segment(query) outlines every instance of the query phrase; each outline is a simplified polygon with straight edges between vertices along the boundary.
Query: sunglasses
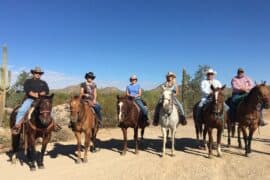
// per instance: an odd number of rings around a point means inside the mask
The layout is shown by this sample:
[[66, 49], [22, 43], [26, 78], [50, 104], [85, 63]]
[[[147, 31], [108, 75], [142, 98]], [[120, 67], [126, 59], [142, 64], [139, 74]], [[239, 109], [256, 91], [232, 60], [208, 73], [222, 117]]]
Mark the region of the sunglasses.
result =
[[41, 75], [44, 73], [39, 72], [35, 72], [32, 74], [36, 74]]

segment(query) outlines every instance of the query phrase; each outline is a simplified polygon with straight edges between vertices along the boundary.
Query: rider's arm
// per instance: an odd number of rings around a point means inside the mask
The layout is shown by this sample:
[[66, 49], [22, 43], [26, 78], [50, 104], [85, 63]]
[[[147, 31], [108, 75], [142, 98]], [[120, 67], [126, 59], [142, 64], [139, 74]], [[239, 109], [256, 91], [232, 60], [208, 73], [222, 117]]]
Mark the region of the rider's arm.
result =
[[94, 88], [94, 92], [93, 95], [94, 95], [93, 99], [93, 103], [96, 104], [97, 94], [97, 88]]
[[175, 95], [178, 96], [179, 94], [179, 89], [177, 85], [174, 86], [176, 87], [175, 90], [176, 90]]
[[140, 87], [138, 93], [136, 97], [141, 97], [142, 95], [142, 89]]

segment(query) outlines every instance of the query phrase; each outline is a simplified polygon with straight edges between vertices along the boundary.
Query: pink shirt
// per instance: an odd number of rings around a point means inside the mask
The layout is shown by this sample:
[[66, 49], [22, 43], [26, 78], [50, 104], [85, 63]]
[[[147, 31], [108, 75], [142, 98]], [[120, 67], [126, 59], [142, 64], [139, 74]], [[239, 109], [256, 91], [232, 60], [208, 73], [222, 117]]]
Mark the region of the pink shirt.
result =
[[244, 76], [240, 78], [237, 76], [236, 76], [232, 79], [231, 84], [233, 89], [233, 93], [243, 92], [242, 91], [241, 89], [251, 90], [254, 86], [254, 85], [253, 81], [249, 78], [250, 77]]

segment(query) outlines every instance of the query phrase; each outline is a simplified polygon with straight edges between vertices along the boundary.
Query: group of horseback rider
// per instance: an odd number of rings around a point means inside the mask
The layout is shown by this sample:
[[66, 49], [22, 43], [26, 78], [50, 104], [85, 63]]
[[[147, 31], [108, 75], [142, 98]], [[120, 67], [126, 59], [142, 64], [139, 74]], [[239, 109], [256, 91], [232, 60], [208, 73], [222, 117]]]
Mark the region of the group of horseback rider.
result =
[[[31, 106], [33, 106], [34, 102], [42, 96], [45, 96], [49, 94], [49, 87], [45, 81], [41, 80], [41, 77], [44, 73], [39, 66], [31, 70], [32, 78], [28, 79], [24, 82], [24, 87], [25, 97], [17, 113], [15, 126], [12, 128], [12, 132], [15, 134], [20, 132], [21, 126], [24, 121], [26, 115]], [[254, 85], [253, 81], [249, 77], [245, 75], [243, 67], [237, 70], [237, 75], [232, 79], [231, 83], [233, 91], [232, 94], [232, 100], [229, 105], [231, 114], [233, 114], [235, 110], [237, 105], [248, 93], [252, 89]], [[80, 97], [88, 102], [93, 108], [97, 116], [98, 120], [100, 126], [102, 126], [102, 120], [101, 107], [97, 100], [97, 86], [94, 81], [96, 77], [93, 72], [89, 72], [85, 74], [85, 82], [81, 83], [80, 88]], [[208, 97], [211, 92], [211, 84], [216, 88], [221, 88], [222, 84], [215, 78], [216, 72], [212, 69], [208, 69], [205, 73], [206, 77], [201, 83], [200, 87], [201, 89], [202, 95], [197, 112], [197, 117], [200, 117], [201, 110], [205, 104], [207, 104], [209, 101]], [[145, 121], [149, 124], [148, 112], [147, 108], [141, 98], [142, 94], [142, 88], [138, 83], [138, 79], [136, 75], [132, 75], [130, 78], [130, 84], [126, 88], [126, 95], [134, 99], [134, 102], [138, 105], [143, 115]], [[172, 72], [168, 72], [166, 75], [166, 80], [163, 86], [171, 88], [174, 93], [174, 103], [177, 107], [179, 113], [180, 121], [185, 119], [185, 115], [182, 104], [180, 102], [177, 98], [179, 91], [178, 86], [176, 82], [176, 75]], [[161, 105], [162, 99], [160, 98], [156, 106], [154, 116], [153, 125], [158, 125], [159, 121], [159, 112]], [[60, 127], [54, 122], [54, 130], [57, 131]], [[261, 116], [260, 125], [266, 125]], [[224, 107], [227, 107], [226, 103]]]

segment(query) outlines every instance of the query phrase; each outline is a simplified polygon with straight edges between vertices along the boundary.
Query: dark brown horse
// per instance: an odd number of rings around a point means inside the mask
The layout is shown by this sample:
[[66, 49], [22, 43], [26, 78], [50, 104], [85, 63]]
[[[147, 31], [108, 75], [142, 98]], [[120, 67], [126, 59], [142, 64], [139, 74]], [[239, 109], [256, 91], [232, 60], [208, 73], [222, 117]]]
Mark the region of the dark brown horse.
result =
[[[245, 147], [245, 155], [248, 156], [251, 152], [251, 144], [254, 132], [255, 132], [258, 127], [262, 108], [269, 108], [270, 106], [270, 92], [268, 87], [267, 87], [265, 82], [263, 83], [255, 86], [244, 99], [245, 100], [241, 101], [237, 107], [236, 114], [236, 120], [239, 124], [238, 125], [238, 139], [239, 147], [241, 148], [242, 146], [240, 136], [240, 131], [242, 131], [244, 139]], [[249, 131], [249, 135], [247, 135], [247, 128]]]
[[[28, 119], [29, 114], [24, 117], [23, 130], [24, 147], [27, 151], [27, 155], [29, 163], [30, 169], [31, 171], [36, 170], [35, 161], [37, 161], [38, 168], [43, 169], [45, 164], [43, 162], [44, 158], [44, 154], [46, 150], [47, 145], [51, 138], [51, 133], [54, 128], [54, 122], [51, 116], [53, 94], [49, 96], [43, 96], [39, 99], [35, 100], [34, 105], [34, 109], [33, 107], [29, 110], [32, 111], [30, 119]], [[20, 139], [21, 134], [16, 135], [12, 135], [12, 149], [13, 147], [12, 162], [16, 163], [17, 153], [19, 151]], [[40, 137], [42, 138], [42, 144], [40, 157], [36, 159], [35, 140]], [[12, 128], [15, 123], [15, 119], [17, 112], [17, 107], [12, 113], [10, 117], [10, 127]]]
[[[214, 88], [211, 84], [211, 88], [212, 92], [209, 96], [209, 102], [202, 109], [201, 118], [201, 122], [197, 122], [195, 119], [195, 128], [199, 127], [199, 130], [195, 132], [197, 132], [202, 131], [203, 128], [203, 140], [205, 147], [208, 147], [208, 153], [210, 159], [212, 156], [213, 138], [212, 131], [215, 127], [217, 130], [217, 149], [218, 157], [221, 157], [221, 139], [224, 126], [226, 120], [227, 112], [225, 112], [224, 105], [224, 97], [223, 90], [225, 89], [225, 85], [221, 88]], [[209, 139], [208, 146], [206, 143], [206, 135], [208, 133]], [[197, 133], [197, 138], [199, 137]], [[196, 119], [196, 115], [194, 118]]]
[[[201, 117], [199, 119], [197, 116], [197, 109], [200, 102], [200, 101], [196, 103], [193, 108], [193, 118], [195, 127], [196, 137], [197, 140], [199, 145], [201, 145], [200, 140], [200, 136], [203, 136], [203, 146], [206, 147], [205, 142], [207, 132], [206, 123], [206, 119], [202, 117], [203, 115], [203, 113], [201, 113]], [[223, 112], [224, 117], [221, 118], [225, 120], [223, 124], [224, 126], [226, 122], [227, 127], [229, 127], [231, 123], [230, 124], [230, 120], [228, 117], [229, 111], [225, 111], [225, 109], [223, 109], [224, 113]], [[228, 145], [228, 147], [231, 143], [231, 139], [230, 136], [231, 132], [231, 128], [227, 128], [228, 134], [228, 139], [227, 137]], [[222, 95], [218, 98], [224, 97], [223, 93], [222, 92], [225, 87], [224, 85], [223, 87], [219, 89], [220, 95]], [[207, 109], [207, 107], [209, 112], [210, 105], [206, 105], [208, 106], [202, 108], [202, 112], [203, 110], [205, 112]], [[209, 97], [210, 100], [212, 100], [212, 104], [213, 103], [214, 93], [212, 93]], [[213, 106], [215, 104], [213, 104], [211, 105]], [[221, 101], [221, 100], [222, 99], [218, 100]], [[214, 89], [213, 86], [212, 88]], [[224, 101], [223, 99], [222, 101]], [[223, 126], [222, 128], [224, 128]]]
[[[95, 145], [96, 135], [98, 131], [98, 126], [97, 119], [95, 115], [94, 110], [90, 107], [88, 103], [84, 101], [78, 96], [73, 96], [69, 104], [70, 106], [70, 112], [71, 112], [70, 116], [72, 131], [74, 132], [77, 142], [77, 158], [76, 163], [80, 164], [78, 163], [84, 162], [85, 163], [88, 161], [87, 156], [90, 145], [90, 141], [92, 142], [91, 151], [94, 152], [96, 151]], [[84, 156], [83, 161], [81, 159], [81, 135], [83, 132], [85, 136], [84, 149]]]
[[121, 97], [117, 95], [117, 111], [119, 126], [122, 129], [124, 141], [123, 152], [120, 154], [125, 155], [127, 150], [127, 129], [130, 127], [134, 129], [135, 152], [135, 154], [138, 154], [138, 129], [141, 128], [141, 136], [143, 140], [144, 130], [147, 125], [146, 121], [143, 118], [142, 112], [141, 112], [135, 104], [134, 100], [132, 98], [125, 96]]

